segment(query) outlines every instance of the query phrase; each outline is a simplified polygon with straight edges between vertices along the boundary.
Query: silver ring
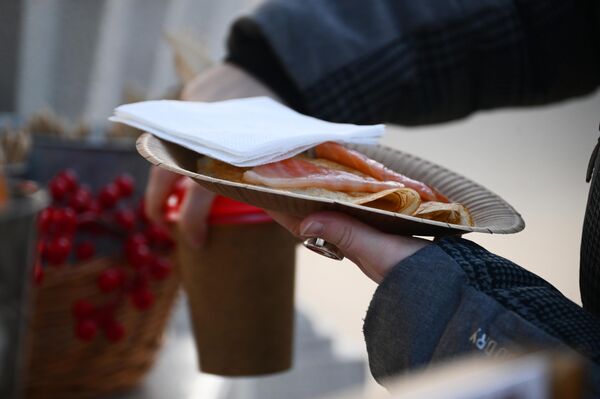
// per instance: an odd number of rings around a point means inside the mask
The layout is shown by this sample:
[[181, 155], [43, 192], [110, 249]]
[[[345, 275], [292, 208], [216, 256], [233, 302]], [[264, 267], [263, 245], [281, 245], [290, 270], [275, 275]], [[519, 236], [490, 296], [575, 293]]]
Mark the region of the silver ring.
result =
[[334, 245], [328, 242], [321, 238], [316, 238], [312, 237], [314, 238], [309, 238], [304, 241], [303, 244], [305, 247], [319, 254], [328, 258], [336, 260], [340, 260], [344, 259], [344, 256], [340, 250]]

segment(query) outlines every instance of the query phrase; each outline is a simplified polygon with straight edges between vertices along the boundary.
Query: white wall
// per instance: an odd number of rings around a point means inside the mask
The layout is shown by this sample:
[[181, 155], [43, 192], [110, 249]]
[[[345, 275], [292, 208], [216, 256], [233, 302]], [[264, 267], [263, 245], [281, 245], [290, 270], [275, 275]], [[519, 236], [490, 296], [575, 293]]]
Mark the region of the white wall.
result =
[[17, 112], [25, 117], [45, 107], [49, 107], [74, 122], [81, 120], [103, 124], [116, 105], [122, 103], [124, 90], [132, 90], [144, 97], [155, 98], [163, 96], [178, 83], [174, 71], [171, 52], [165, 39], [165, 33], [186, 34], [205, 44], [211, 59], [220, 60], [224, 53], [224, 41], [231, 21], [252, 8], [259, 0], [22, 0], [21, 47], [19, 66]]

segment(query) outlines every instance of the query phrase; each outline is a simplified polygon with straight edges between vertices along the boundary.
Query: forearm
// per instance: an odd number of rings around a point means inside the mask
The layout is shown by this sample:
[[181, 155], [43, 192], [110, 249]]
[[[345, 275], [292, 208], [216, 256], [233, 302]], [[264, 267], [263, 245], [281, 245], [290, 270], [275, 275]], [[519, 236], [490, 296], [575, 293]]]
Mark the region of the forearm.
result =
[[192, 101], [203, 101], [208, 102], [257, 96], [268, 96], [280, 101], [276, 94], [268, 87], [258, 80], [251, 74], [237, 66], [225, 63], [216, 66], [195, 77], [194, 79], [185, 85], [181, 96], [183, 100]]
[[378, 380], [408, 370], [425, 366], [436, 361], [471, 352], [494, 356], [514, 350], [544, 347], [570, 347], [596, 363], [600, 363], [600, 321], [566, 298], [547, 282], [507, 260], [490, 253], [470, 242], [462, 239], [448, 238], [429, 246], [397, 265], [379, 286], [374, 296], [365, 320], [364, 330], [372, 373]]
[[278, 0], [268, 2], [252, 16], [235, 26], [229, 42], [230, 60], [250, 69], [269, 84], [294, 106], [302, 111], [325, 119], [363, 123], [387, 121], [408, 124], [437, 122], [464, 116], [476, 110], [504, 106], [539, 104], [586, 93], [598, 87], [600, 66], [596, 7], [592, 1], [490, 1], [437, 2], [433, 1], [376, 1], [367, 3], [356, 0]]

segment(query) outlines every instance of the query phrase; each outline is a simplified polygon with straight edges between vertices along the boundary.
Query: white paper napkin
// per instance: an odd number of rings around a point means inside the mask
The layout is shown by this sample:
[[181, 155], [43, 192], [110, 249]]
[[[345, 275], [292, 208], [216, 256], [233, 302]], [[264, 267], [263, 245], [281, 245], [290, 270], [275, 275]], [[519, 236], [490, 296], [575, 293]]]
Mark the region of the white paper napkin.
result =
[[334, 141], [346, 143], [375, 144], [384, 132], [384, 125], [359, 125], [331, 123], [303, 115], [267, 97], [256, 97], [209, 103], [166, 100], [141, 102], [123, 105], [116, 108], [110, 120], [126, 124], [146, 131], [166, 140], [180, 145], [197, 152], [237, 166], [254, 166], [286, 159], [325, 141]]

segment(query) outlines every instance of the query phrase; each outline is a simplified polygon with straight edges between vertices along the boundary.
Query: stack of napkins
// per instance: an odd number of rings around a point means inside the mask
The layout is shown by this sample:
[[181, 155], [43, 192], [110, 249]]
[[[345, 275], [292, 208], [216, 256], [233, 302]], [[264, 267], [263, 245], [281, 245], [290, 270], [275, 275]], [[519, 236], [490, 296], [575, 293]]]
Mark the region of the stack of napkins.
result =
[[128, 104], [117, 107], [110, 120], [126, 124], [151, 133], [167, 141], [175, 143], [204, 155], [238, 166], [254, 166], [274, 162], [291, 157], [320, 143], [328, 141], [363, 144], [375, 144], [384, 132], [384, 125], [359, 125], [331, 123], [303, 115], [267, 97], [256, 97], [209, 103], [164, 100], [160, 101], [150, 101]]

